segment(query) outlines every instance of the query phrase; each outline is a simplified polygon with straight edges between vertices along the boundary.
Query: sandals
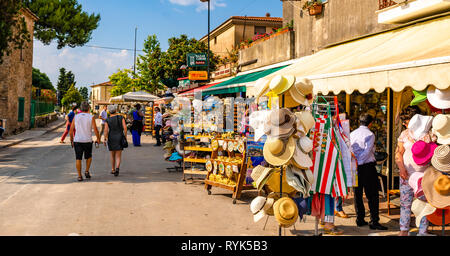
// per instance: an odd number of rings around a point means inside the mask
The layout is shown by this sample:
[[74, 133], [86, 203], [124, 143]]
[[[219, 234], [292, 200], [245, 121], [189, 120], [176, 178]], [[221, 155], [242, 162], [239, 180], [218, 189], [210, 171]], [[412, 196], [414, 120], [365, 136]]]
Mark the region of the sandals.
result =
[[334, 227], [330, 229], [329, 228], [325, 228], [324, 226], [324, 230], [325, 234], [334, 235], [342, 235], [343, 233], [343, 231], [334, 226]]
[[115, 170], [111, 170], [111, 174], [115, 174]]
[[77, 180], [79, 181], [83, 181], [83, 177], [81, 176], [79, 176]]
[[85, 175], [86, 179], [90, 179], [91, 177], [90, 173], [89, 172], [85, 172]]
[[118, 176], [119, 174], [119, 168], [116, 168], [115, 173], [114, 171], [114, 176]]
[[345, 212], [341, 211], [335, 211], [335, 215], [338, 217], [343, 218], [349, 218], [349, 217]]

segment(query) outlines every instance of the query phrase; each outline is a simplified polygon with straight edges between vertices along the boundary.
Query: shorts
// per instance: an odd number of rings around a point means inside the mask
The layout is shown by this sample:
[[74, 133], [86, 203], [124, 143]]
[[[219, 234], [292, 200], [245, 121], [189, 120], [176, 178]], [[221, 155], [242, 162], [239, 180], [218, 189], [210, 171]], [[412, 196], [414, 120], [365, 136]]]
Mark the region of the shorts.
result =
[[74, 146], [76, 158], [76, 160], [82, 160], [83, 156], [83, 152], [84, 154], [84, 158], [87, 159], [91, 158], [92, 156], [92, 154], [93, 142], [84, 143], [78, 142], [74, 142]]

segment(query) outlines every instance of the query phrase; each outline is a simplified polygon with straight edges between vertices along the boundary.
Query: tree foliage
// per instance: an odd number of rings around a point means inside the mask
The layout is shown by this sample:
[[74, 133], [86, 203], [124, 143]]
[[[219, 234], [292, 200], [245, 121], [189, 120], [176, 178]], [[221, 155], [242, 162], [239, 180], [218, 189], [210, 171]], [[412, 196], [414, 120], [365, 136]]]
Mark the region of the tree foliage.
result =
[[17, 49], [21, 49], [24, 47], [25, 43], [30, 41], [31, 39], [30, 35], [27, 30], [26, 23], [24, 18], [18, 16], [22, 7], [22, 2], [15, 0], [1, 0], [0, 3], [0, 65], [3, 61], [3, 56], [11, 54], [12, 50]]
[[59, 72], [60, 72], [58, 79], [57, 86], [57, 88], [59, 92], [59, 99], [57, 100], [62, 100], [62, 99], [68, 91], [71, 86], [75, 86], [76, 83], [74, 74], [70, 71], [67, 72], [65, 68], [60, 68]]
[[54, 91], [55, 91], [55, 89], [51, 82], [49, 78], [45, 73], [39, 71], [41, 70], [38, 69], [33, 67], [32, 72], [32, 85], [35, 87], [43, 89], [48, 89]]
[[162, 89], [161, 79], [163, 78], [164, 72], [163, 65], [160, 64], [163, 53], [161, 49], [159, 41], [157, 39], [156, 35], [150, 35], [144, 43], [143, 50], [145, 54], [138, 57], [136, 66], [138, 71], [139, 82], [141, 83], [144, 89], [150, 92], [153, 92], [158, 89]]
[[79, 91], [82, 96], [84, 101], [88, 101], [89, 99], [89, 95], [88, 88], [86, 87], [81, 87], [80, 86]]
[[68, 90], [62, 99], [61, 102], [62, 105], [67, 107], [68, 106], [73, 103], [77, 103], [79, 106], [83, 100], [83, 98], [81, 94], [77, 88], [73, 85], [68, 89]]
[[112, 74], [109, 78], [111, 83], [115, 86], [111, 89], [111, 96], [118, 96], [134, 90], [140, 90], [145, 89], [141, 82], [139, 78], [133, 78], [133, 71], [129, 69], [125, 69], [121, 70], [119, 69], [117, 73]]
[[77, 2], [77, 0], [23, 0], [25, 6], [27, 7], [40, 18], [35, 25], [35, 29], [34, 36], [45, 44], [50, 44], [53, 40], [57, 40], [57, 47], [60, 49], [66, 46], [74, 47], [83, 45], [90, 41], [92, 32], [97, 28], [100, 20], [100, 14], [88, 14], [82, 10], [82, 5]]

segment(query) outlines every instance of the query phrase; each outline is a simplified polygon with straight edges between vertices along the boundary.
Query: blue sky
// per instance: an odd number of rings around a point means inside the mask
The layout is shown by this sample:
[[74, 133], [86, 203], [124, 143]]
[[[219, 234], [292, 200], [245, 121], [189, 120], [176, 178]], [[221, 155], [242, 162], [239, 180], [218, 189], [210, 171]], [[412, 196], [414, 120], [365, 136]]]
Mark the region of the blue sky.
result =
[[[132, 67], [134, 51], [124, 50], [113, 50], [96, 48], [91, 46], [100, 46], [124, 49], [133, 49], [135, 28], [137, 27], [137, 50], [141, 49], [144, 41], [148, 35], [156, 34], [164, 51], [168, 48], [167, 38], [184, 34], [198, 39], [207, 34], [207, 5], [197, 0], [77, 0], [87, 13], [99, 13], [101, 17], [100, 26], [93, 32], [91, 41], [84, 47], [72, 48], [68, 47], [58, 50], [54, 44], [45, 46], [40, 42], [35, 40], [33, 66], [48, 74], [55, 87], [57, 82], [60, 66], [74, 72], [78, 87], [91, 85], [108, 81], [108, 76], [120, 69]], [[268, 12], [274, 17], [282, 17], [282, 2], [278, 0], [211, 0], [211, 31], [231, 16], [264, 16]]]

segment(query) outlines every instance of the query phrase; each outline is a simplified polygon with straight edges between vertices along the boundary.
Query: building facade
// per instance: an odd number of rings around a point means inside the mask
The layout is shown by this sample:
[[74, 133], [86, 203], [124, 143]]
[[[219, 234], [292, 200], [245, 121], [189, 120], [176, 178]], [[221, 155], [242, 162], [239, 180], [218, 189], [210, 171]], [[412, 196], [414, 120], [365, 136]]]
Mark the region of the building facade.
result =
[[7, 121], [3, 123], [6, 125], [5, 135], [18, 134], [30, 128], [31, 109], [32, 79], [33, 47], [33, 42], [34, 24], [39, 18], [28, 9], [25, 8], [21, 10], [20, 15], [26, 19], [27, 29], [30, 35], [30, 41], [25, 43], [25, 47], [22, 49], [13, 50], [9, 56], [4, 56], [2, 65], [0, 63], [0, 119]]
[[95, 112], [97, 112], [98, 108], [99, 105], [104, 104], [108, 104], [111, 97], [111, 90], [113, 86], [110, 81], [90, 86], [91, 88], [91, 109]]

